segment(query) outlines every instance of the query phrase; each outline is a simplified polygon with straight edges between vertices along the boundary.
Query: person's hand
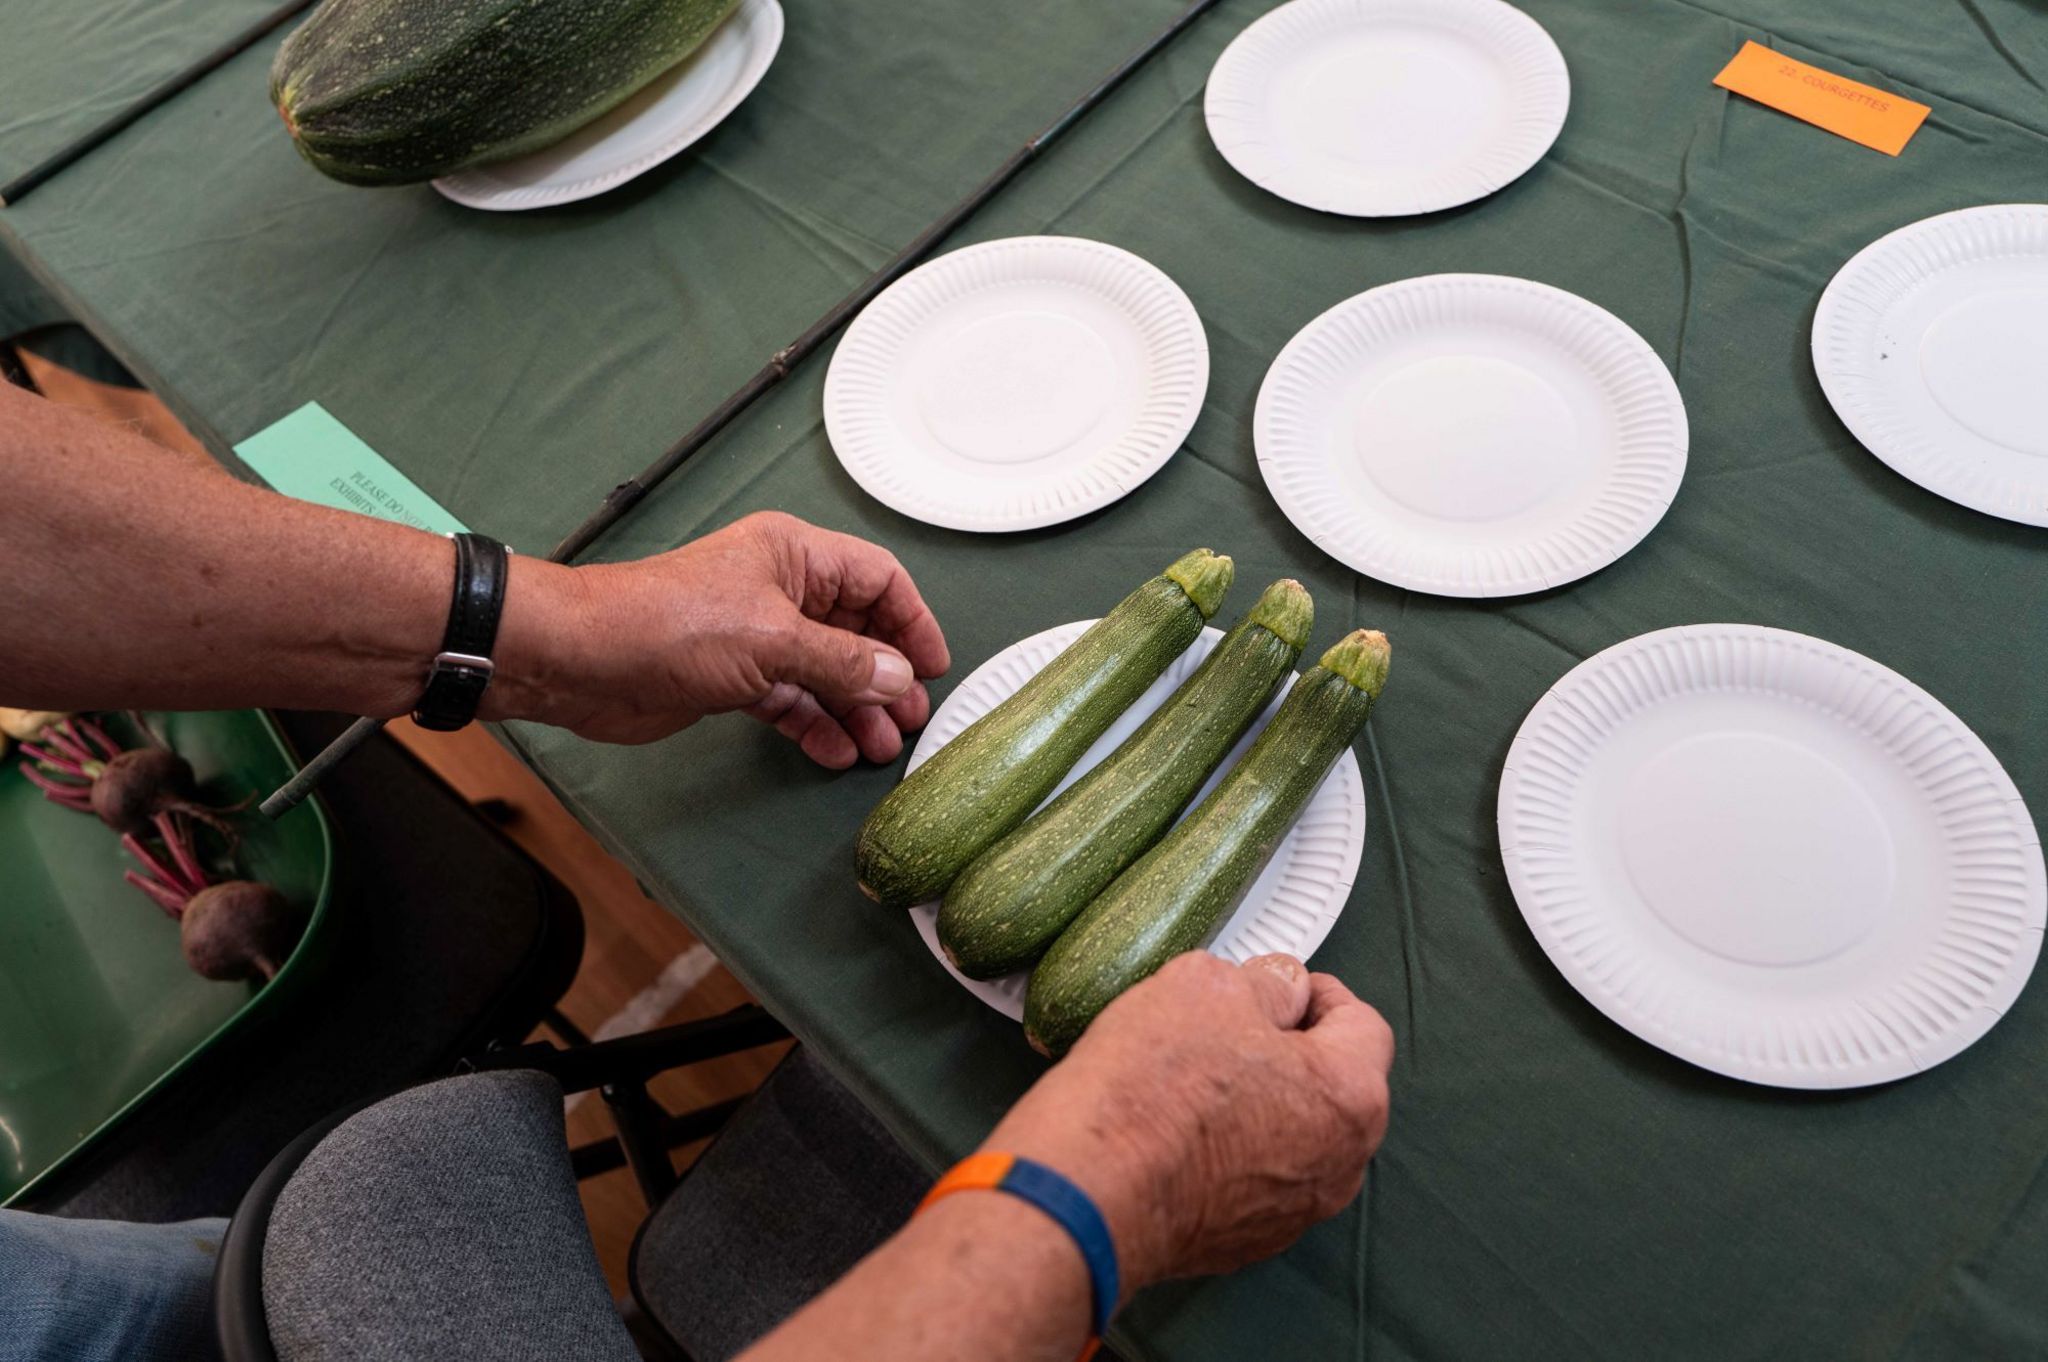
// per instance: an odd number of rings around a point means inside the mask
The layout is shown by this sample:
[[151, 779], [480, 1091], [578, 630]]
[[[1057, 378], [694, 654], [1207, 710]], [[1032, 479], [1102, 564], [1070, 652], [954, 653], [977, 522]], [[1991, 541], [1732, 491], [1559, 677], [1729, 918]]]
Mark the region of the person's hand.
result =
[[[843, 770], [859, 759], [887, 762], [929, 717], [930, 701], [920, 680], [943, 674], [951, 662], [943, 634], [907, 572], [889, 551], [855, 537], [820, 529], [783, 513], [756, 513], [665, 554], [636, 562], [563, 569], [516, 559], [504, 623], [516, 662], [499, 670], [508, 683], [495, 703], [487, 691], [486, 717], [532, 717], [608, 742], [644, 742], [663, 737], [709, 714], [740, 710], [774, 726], [822, 766]], [[515, 620], [524, 586], [537, 610]]]
[[984, 1147], [1042, 1161], [1079, 1183], [1096, 1200], [1111, 1225], [1128, 1288], [1173, 1276], [1225, 1271], [1273, 1254], [1353, 1200], [1386, 1129], [1394, 1038], [1384, 1019], [1331, 975], [1311, 973], [1294, 957], [1268, 954], [1239, 967], [1203, 952], [1190, 952], [1123, 994], [1098, 1017], [1064, 1061], [1038, 1082], [994, 1130]]

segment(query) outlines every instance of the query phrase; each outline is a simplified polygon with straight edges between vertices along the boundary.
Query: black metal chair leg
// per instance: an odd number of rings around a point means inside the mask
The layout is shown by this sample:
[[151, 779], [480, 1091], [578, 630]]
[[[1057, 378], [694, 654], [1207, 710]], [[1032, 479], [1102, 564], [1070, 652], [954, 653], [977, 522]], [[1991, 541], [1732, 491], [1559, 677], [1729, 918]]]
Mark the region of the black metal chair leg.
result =
[[790, 1033], [769, 1013], [752, 1003], [722, 1014], [624, 1037], [561, 1049], [544, 1042], [493, 1051], [466, 1061], [464, 1068], [469, 1071], [530, 1067], [551, 1074], [568, 1094], [615, 1084], [641, 1084], [660, 1072], [787, 1039]]
[[[681, 1113], [667, 1116], [661, 1135], [662, 1144], [670, 1151], [715, 1135], [744, 1102], [745, 1098], [733, 1098]], [[579, 1182], [626, 1165], [627, 1161], [624, 1149], [616, 1138], [609, 1137], [577, 1146], [571, 1150], [572, 1167]]]
[[587, 1034], [556, 1007], [549, 1009], [544, 1020], [548, 1028], [564, 1041], [571, 1045], [588, 1045], [592, 1043], [591, 1037]]
[[662, 1204], [678, 1183], [666, 1136], [670, 1113], [651, 1097], [641, 1083], [609, 1084], [600, 1090], [614, 1120], [623, 1153], [650, 1210]]

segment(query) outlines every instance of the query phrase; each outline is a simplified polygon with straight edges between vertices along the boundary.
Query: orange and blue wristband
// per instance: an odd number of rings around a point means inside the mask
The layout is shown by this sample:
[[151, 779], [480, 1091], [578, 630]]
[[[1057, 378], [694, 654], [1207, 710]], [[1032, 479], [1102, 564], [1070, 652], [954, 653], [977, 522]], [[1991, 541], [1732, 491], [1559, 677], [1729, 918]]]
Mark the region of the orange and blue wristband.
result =
[[943, 1175], [921, 1201], [918, 1211], [955, 1192], [990, 1189], [1016, 1196], [1046, 1213], [1067, 1232], [1078, 1248], [1089, 1273], [1092, 1291], [1091, 1336], [1080, 1357], [1085, 1362], [1094, 1354], [1113, 1314], [1120, 1294], [1120, 1277], [1116, 1250], [1107, 1223], [1089, 1196], [1064, 1176], [1041, 1163], [1004, 1153], [972, 1154]]

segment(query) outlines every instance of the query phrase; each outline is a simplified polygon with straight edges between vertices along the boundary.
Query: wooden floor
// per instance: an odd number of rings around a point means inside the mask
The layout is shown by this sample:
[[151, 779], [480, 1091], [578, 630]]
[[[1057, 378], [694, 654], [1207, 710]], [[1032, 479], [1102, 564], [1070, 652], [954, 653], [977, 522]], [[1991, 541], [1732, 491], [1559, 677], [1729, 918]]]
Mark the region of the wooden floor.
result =
[[[501, 801], [511, 812], [502, 829], [574, 892], [585, 917], [586, 945], [581, 969], [559, 1010], [582, 1031], [600, 1039], [723, 1012], [749, 1000], [747, 993], [677, 919], [644, 895], [627, 869], [607, 853], [524, 764], [478, 725], [455, 733], [430, 733], [401, 720], [389, 730], [467, 799]], [[190, 456], [208, 458], [205, 449], [149, 394], [99, 384], [23, 352], [24, 365], [39, 388], [53, 400], [90, 410]], [[615, 1296], [627, 1293], [625, 1270], [632, 1239], [647, 1210], [627, 1169], [584, 1181], [580, 1191], [601, 1261]], [[787, 1047], [779, 1045], [672, 1072], [655, 1081], [651, 1091], [673, 1112], [744, 1094], [756, 1087]], [[567, 1120], [572, 1142], [579, 1143], [611, 1134], [608, 1114], [596, 1097], [572, 1098]], [[685, 1167], [701, 1149], [695, 1145], [678, 1152], [677, 1167]]]

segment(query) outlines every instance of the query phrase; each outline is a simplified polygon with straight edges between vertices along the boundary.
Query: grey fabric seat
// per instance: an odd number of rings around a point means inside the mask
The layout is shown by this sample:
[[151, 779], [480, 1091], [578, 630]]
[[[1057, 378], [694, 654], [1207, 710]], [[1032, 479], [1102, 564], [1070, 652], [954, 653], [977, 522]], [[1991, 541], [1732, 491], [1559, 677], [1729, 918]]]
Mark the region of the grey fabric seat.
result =
[[262, 1244], [262, 1295], [271, 1341], [281, 1362], [507, 1362], [639, 1358], [609, 1294], [584, 1220], [568, 1155], [560, 1085], [530, 1069], [466, 1075], [416, 1087], [358, 1112], [333, 1130], [305, 1157], [277, 1197]]
[[672, 1194], [644, 1225], [635, 1243], [631, 1276], [639, 1304], [695, 1362], [725, 1362], [829, 1285], [903, 1224], [930, 1183], [930, 1175], [806, 1049], [798, 1046], [732, 1119]]

